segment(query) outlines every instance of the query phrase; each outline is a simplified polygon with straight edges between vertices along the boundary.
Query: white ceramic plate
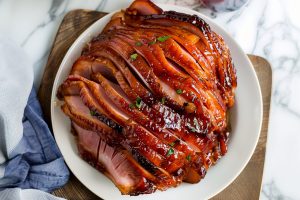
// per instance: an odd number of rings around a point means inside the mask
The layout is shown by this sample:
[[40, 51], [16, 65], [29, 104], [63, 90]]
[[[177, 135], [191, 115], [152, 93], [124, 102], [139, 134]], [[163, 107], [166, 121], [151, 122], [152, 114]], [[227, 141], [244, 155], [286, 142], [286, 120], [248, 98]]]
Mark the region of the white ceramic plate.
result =
[[142, 195], [134, 197], [126, 196], [122, 196], [119, 191], [111, 181], [84, 161], [78, 156], [77, 149], [74, 138], [70, 133], [70, 120], [61, 112], [56, 95], [58, 87], [66, 78], [70, 71], [73, 62], [79, 57], [84, 45], [101, 32], [103, 28], [109, 21], [113, 13], [107, 15], [96, 22], [87, 29], [74, 43], [70, 48], [65, 56], [57, 73], [53, 88], [51, 100], [51, 113], [52, 125], [56, 141], [67, 164], [76, 177], [90, 190], [100, 197], [113, 200], [128, 199], [136, 200], [139, 199], [167, 199], [178, 200], [185, 199], [194, 200], [207, 199], [217, 194], [230, 184], [240, 173], [249, 161], [255, 149], [260, 133], [262, 118], [262, 99], [259, 84], [253, 67], [248, 58], [231, 36], [210, 19], [195, 11], [185, 8], [169, 5], [158, 5], [165, 10], [173, 10], [189, 14], [195, 14], [200, 16], [208, 23], [214, 31], [223, 36], [231, 51], [232, 57], [237, 71], [238, 83], [238, 87], [236, 93], [236, 103], [232, 111], [231, 119], [232, 131], [228, 147], [228, 153], [214, 166], [209, 170], [204, 180], [197, 184], [189, 184], [183, 183], [179, 187], [170, 189], [163, 192], [158, 192], [148, 195]]

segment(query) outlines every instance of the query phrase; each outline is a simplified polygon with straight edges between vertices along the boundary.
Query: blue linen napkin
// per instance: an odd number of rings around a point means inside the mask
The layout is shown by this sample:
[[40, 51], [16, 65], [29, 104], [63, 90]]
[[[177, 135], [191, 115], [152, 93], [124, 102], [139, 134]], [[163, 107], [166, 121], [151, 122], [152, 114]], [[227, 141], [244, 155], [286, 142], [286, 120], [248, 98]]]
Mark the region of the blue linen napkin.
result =
[[67, 168], [49, 129], [42, 116], [42, 111], [35, 92], [34, 88], [32, 88], [33, 82], [33, 75], [32, 66], [26, 56], [22, 49], [5, 38], [0, 38], [0, 134], [0, 199], [11, 199], [15, 200], [32, 199], [61, 199], [46, 193], [62, 186], [68, 181], [69, 176], [69, 172]]

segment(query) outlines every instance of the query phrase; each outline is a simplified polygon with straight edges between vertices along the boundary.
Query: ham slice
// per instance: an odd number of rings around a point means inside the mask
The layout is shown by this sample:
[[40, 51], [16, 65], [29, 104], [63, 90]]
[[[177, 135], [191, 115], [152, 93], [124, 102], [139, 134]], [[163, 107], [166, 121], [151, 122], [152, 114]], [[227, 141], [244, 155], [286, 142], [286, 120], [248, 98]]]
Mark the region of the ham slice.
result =
[[148, 179], [145, 177], [153, 177], [145, 169], [140, 166], [126, 150], [119, 147], [115, 147], [110, 145], [104, 140], [99, 137], [97, 133], [83, 129], [74, 122], [72, 125], [76, 133], [77, 137], [77, 143], [80, 156], [88, 162], [90, 163], [112, 180], [114, 184], [118, 187], [122, 194], [137, 195], [142, 194], [153, 193], [156, 189], [155, 185]]

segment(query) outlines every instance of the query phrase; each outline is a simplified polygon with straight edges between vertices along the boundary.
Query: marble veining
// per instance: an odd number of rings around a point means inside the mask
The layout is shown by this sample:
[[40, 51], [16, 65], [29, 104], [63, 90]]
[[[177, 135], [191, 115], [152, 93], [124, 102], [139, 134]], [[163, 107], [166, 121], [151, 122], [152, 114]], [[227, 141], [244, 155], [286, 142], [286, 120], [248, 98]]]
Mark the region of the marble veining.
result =
[[269, 182], [271, 183], [265, 183], [262, 191], [261, 200], [267, 200], [271, 199], [282, 200], [290, 200], [294, 199], [290, 197], [285, 194], [281, 193], [279, 189], [274, 181]]
[[[272, 65], [274, 78], [272, 101], [266, 159], [261, 199], [265, 200], [278, 199], [289, 200], [300, 199], [299, 181], [300, 177], [300, 157], [298, 153], [300, 149], [300, 96], [299, 92], [300, 78], [300, 0], [250, 0], [237, 11], [229, 12], [218, 12], [219, 8], [203, 9], [200, 0], [157, 0], [154, 2], [173, 4], [189, 7], [202, 13], [212, 18], [229, 32], [237, 41], [246, 53], [251, 53], [265, 57]], [[83, 1], [73, 0], [51, 0], [47, 1], [33, 0], [0, 0], [0, 34], [23, 47], [34, 64], [35, 82], [35, 87], [38, 88], [45, 65], [58, 27], [63, 17], [68, 11], [79, 8], [90, 9], [109, 12], [126, 6], [130, 0], [87, 0]], [[231, 4], [235, 6], [241, 5]]]

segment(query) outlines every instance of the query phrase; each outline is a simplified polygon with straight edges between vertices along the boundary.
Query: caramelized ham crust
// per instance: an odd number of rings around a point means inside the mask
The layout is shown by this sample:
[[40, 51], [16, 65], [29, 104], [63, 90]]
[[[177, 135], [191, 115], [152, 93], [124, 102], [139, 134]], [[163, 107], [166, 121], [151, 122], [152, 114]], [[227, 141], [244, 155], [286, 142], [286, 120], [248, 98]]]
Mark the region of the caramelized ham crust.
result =
[[222, 37], [211, 30], [209, 25], [200, 17], [171, 11], [164, 11], [149, 0], [135, 0], [130, 7], [115, 14], [100, 34], [91, 41], [84, 49], [81, 55], [74, 63], [69, 76], [60, 86], [57, 95], [64, 103], [61, 110], [72, 120], [72, 129], [77, 139], [78, 152], [81, 157], [108, 177], [118, 188], [122, 194], [133, 195], [145, 194], [178, 186], [182, 182], [197, 183], [203, 178], [210, 166], [215, 164], [227, 151], [228, 130], [227, 113], [228, 109], [234, 105], [234, 97], [237, 80], [235, 70], [229, 50]]

